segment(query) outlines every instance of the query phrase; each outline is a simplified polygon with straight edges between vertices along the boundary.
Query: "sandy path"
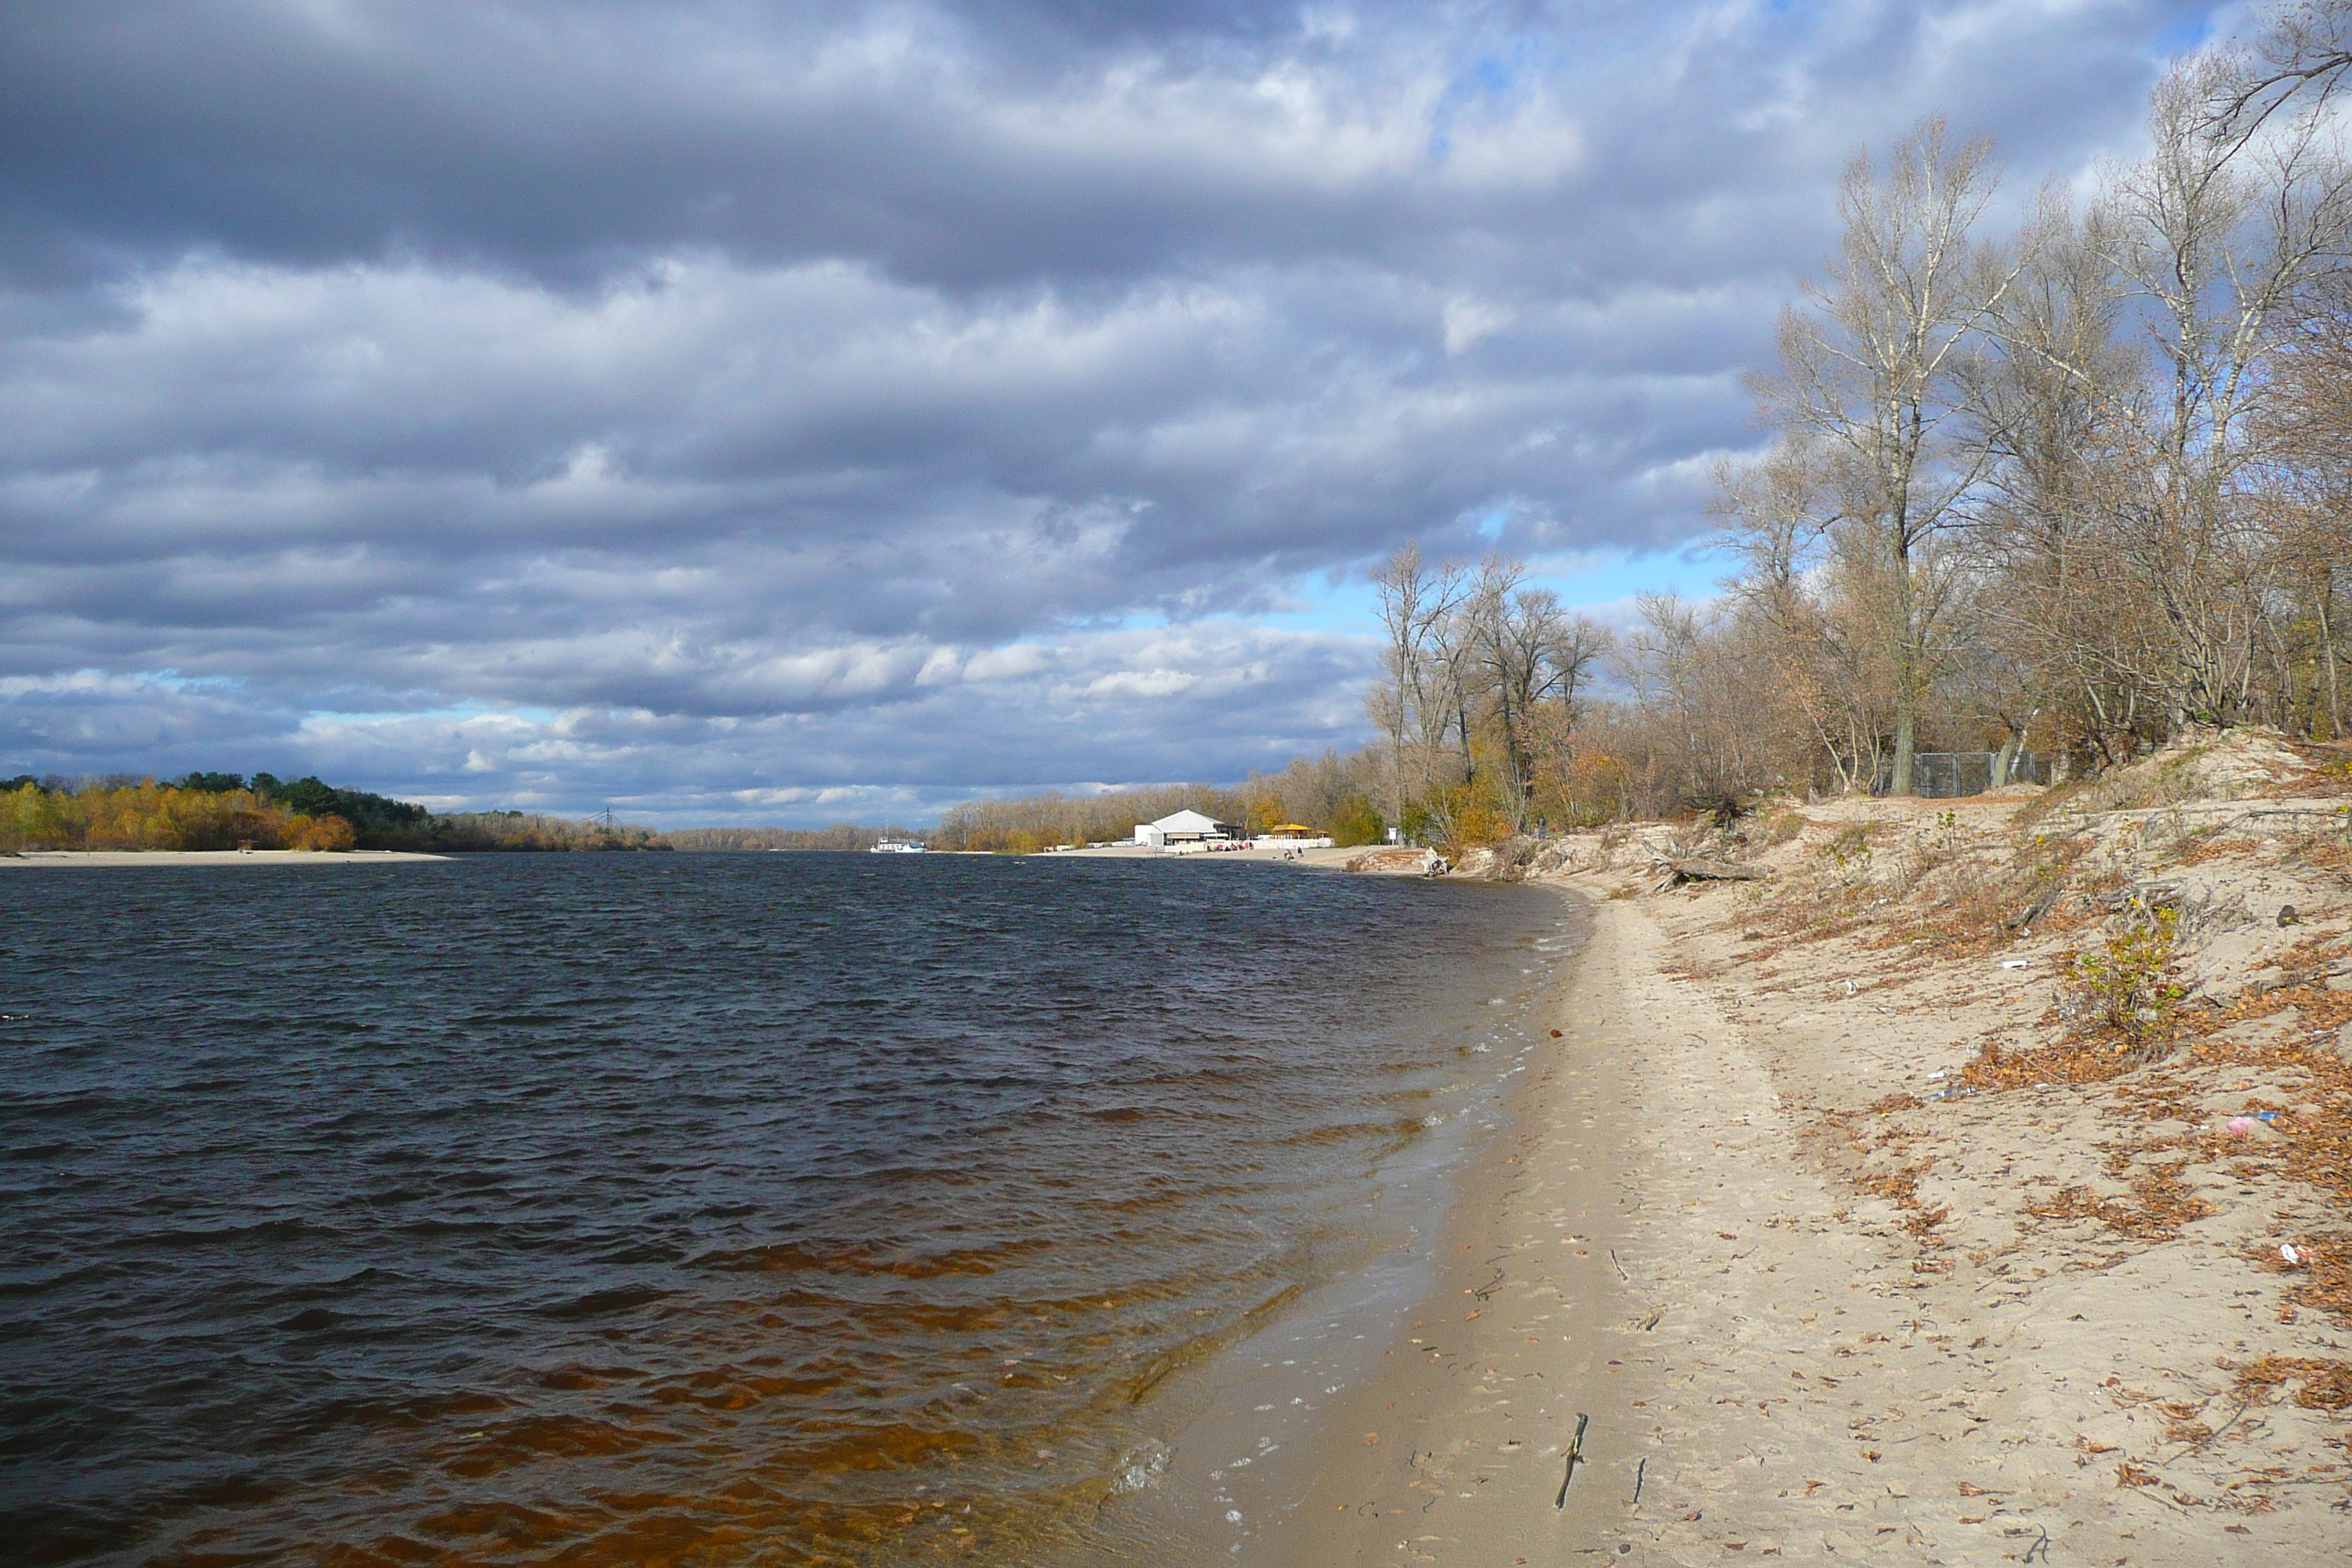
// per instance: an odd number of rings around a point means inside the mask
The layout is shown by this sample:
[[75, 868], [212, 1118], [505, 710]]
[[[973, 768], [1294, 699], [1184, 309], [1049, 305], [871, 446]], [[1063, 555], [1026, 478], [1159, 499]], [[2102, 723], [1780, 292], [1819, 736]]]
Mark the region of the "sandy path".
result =
[[1851, 1222], [1853, 1197], [1801, 1164], [1799, 1129], [1746, 1038], [1694, 984], [1659, 973], [1660, 932], [1636, 905], [1604, 904], [1593, 978], [1619, 1009], [1639, 1068], [1637, 1154], [1642, 1195], [1622, 1253], [1636, 1291], [1661, 1315], [1637, 1359], [1656, 1388], [1646, 1405], [1652, 1485], [1627, 1528], [1638, 1561], [1716, 1561], [1728, 1552], [1908, 1563], [1999, 1561], [2039, 1543], [2044, 1529], [2071, 1559], [2114, 1562], [2129, 1545], [2069, 1501], [2092, 1486], [2008, 1464], [2022, 1420], [2033, 1420], [2037, 1401], [1998, 1394], [1999, 1357], [1973, 1348], [1907, 1289], [1908, 1264]]
[[[2116, 1564], [2335, 1563], [2352, 1560], [2341, 1479], [2316, 1477], [2304, 1499], [2284, 1496], [2313, 1462], [2340, 1459], [2306, 1412], [2273, 1409], [2223, 1426], [2221, 1358], [2246, 1352], [2248, 1321], [2277, 1292], [2246, 1269], [2231, 1236], [2137, 1252], [2015, 1224], [2005, 1202], [2033, 1179], [2033, 1157], [2084, 1159], [2092, 1143], [2052, 1105], [1964, 1106], [1943, 1127], [1947, 1155], [1975, 1148], [1982, 1172], [1955, 1174], [1939, 1197], [1978, 1206], [1953, 1227], [1978, 1232], [1980, 1251], [1930, 1249], [1893, 1204], [1856, 1193], [1801, 1134], [1813, 1112], [1785, 1103], [1771, 1068], [1798, 1068], [1809, 1092], [1883, 1029], [1871, 999], [1785, 1006], [1766, 1054], [1698, 983], [1661, 973], [1666, 936], [1641, 904], [1603, 902], [1588, 964], [1594, 1000], [1622, 1024], [1638, 1087], [1634, 1155], [1640, 1194], [1622, 1250], [1633, 1291], [1662, 1315], [1632, 1360], [1655, 1389], [1645, 1403], [1650, 1486], [1622, 1524], [1629, 1562], [1714, 1563], [1731, 1553], [1927, 1564], [2036, 1560]], [[1874, 1074], [1855, 1059], [1845, 1104], [1868, 1098]], [[2165, 1437], [2200, 1416], [2220, 1430], [2203, 1443]], [[2152, 1484], [2119, 1486], [2118, 1462], [2142, 1460]], [[2295, 1476], [2249, 1492], [2249, 1478]]]

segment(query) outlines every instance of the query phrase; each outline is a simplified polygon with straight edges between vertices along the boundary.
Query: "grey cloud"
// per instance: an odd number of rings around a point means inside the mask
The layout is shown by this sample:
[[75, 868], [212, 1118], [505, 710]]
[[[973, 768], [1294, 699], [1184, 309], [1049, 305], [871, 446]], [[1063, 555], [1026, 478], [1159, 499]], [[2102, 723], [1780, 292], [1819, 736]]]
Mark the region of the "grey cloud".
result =
[[894, 276], [950, 287], [1145, 276], [1168, 267], [1340, 256], [1449, 258], [1557, 285], [1561, 268], [1603, 279], [1629, 247], [1648, 270], [1708, 265], [1755, 242], [1666, 205], [1580, 246], [1575, 219], [1675, 194], [1785, 189], [1863, 135], [1885, 136], [1934, 101], [2032, 138], [2079, 132], [2146, 80], [2145, 40], [2185, 4], [2117, 9], [1974, 4], [1702, 6], [979, 7], [950, 16], [921, 6], [326, 5], [248, 0], [243, 4], [16, 7], [1, 89], [0, 230], [13, 254], [85, 262], [205, 247], [299, 267], [376, 259], [399, 251], [575, 279], [682, 247], [714, 247], [768, 263], [860, 256]]
[[[249, 767], [345, 778], [446, 805], [575, 807], [587, 801], [631, 805], [643, 819], [670, 822], [838, 818], [844, 802], [895, 803], [921, 816], [984, 789], [1237, 776], [1279, 767], [1300, 750], [1349, 742], [1360, 721], [1354, 694], [1370, 670], [1368, 652], [1353, 638], [1208, 624], [1079, 637], [990, 650], [857, 647], [723, 668], [721, 683], [772, 710], [781, 690], [795, 708], [758, 717], [620, 707], [300, 715], [249, 688], [88, 675], [0, 681], [0, 754], [34, 772], [182, 771], [214, 764], [230, 749]], [[613, 649], [635, 673], [692, 658], [692, 650]], [[1127, 771], [1072, 770], [1078, 750]]]
[[[107, 755], [232, 766], [255, 748], [446, 797], [705, 804], [946, 798], [959, 788], [1228, 773], [1359, 735], [1362, 645], [1337, 636], [1138, 631], [1264, 616], [1416, 535], [1435, 552], [1673, 550], [1699, 529], [1709, 456], [1752, 442], [1736, 373], [1767, 351], [1772, 314], [1826, 246], [1838, 164], [1935, 109], [2003, 137], [2016, 193], [2130, 142], [2159, 35], [2200, 6], [2019, 0], [1836, 0], [1819, 5], [1053, 4], [732, 5], [249, 3], [17, 6], [0, 17], [0, 756], [104, 768]], [[1045, 663], [990, 679], [991, 658]]]

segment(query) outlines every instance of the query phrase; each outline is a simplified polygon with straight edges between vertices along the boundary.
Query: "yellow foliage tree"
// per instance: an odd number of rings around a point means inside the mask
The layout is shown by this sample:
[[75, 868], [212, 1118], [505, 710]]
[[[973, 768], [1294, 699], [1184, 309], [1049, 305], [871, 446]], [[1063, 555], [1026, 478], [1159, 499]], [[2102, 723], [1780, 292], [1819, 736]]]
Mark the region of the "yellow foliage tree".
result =
[[357, 837], [351, 824], [341, 816], [307, 817], [246, 790], [217, 792], [176, 788], [148, 779], [129, 785], [89, 787], [76, 791], [44, 790], [29, 784], [0, 796], [0, 849], [194, 850], [288, 847], [329, 851], [350, 850]]

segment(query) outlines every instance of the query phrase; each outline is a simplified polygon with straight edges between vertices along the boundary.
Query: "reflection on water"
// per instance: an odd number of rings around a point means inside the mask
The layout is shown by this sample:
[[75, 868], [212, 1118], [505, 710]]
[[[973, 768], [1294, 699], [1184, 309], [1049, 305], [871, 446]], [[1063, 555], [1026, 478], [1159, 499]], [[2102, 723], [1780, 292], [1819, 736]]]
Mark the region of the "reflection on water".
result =
[[509, 858], [295, 874], [256, 868], [17, 873], [0, 882], [1, 1202], [9, 1218], [0, 1265], [0, 1520], [14, 1562], [638, 1563], [1034, 1561], [1069, 1541], [1112, 1488], [1149, 1485], [1165, 1456], [1154, 1391], [1371, 1246], [1360, 1219], [1373, 1166], [1407, 1144], [1474, 1046], [1457, 1022], [1520, 972], [1532, 891], [1362, 882], [1261, 867], [779, 855]]

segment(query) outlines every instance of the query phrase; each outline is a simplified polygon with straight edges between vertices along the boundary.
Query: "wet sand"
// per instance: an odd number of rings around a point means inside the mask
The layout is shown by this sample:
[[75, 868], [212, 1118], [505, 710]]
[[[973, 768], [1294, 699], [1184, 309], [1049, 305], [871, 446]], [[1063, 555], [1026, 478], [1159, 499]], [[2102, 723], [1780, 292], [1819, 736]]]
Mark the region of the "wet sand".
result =
[[[1565, 961], [1551, 1014], [1561, 1037], [1548, 1042], [1504, 1107], [1508, 1119], [1481, 1151], [1435, 1243], [1436, 1281], [1400, 1316], [1368, 1379], [1334, 1405], [1325, 1451], [1313, 1456], [1289, 1506], [1232, 1560], [1258, 1568], [1376, 1563], [1557, 1563], [1607, 1543], [1633, 1483], [1636, 1384], [1624, 1353], [1625, 1285], [1611, 1258], [1623, 1234], [1630, 1188], [1619, 1174], [1613, 1110], [1628, 1092], [1623, 1063], [1590, 992], [1591, 952]], [[1561, 1489], [1580, 1415], [1587, 1418], [1573, 1479]]]
[[[1370, 1268], [1298, 1303], [1253, 1340], [1227, 1352], [1150, 1492], [1115, 1505], [1107, 1541], [1118, 1560], [1171, 1565], [1225, 1561], [1247, 1568], [1310, 1568], [1337, 1563], [1550, 1561], [1604, 1541], [1634, 1476], [1633, 1385], [1622, 1347], [1623, 1281], [1610, 1259], [1631, 1195], [1612, 1156], [1612, 1107], [1628, 1092], [1622, 1060], [1587, 995], [1591, 911], [1577, 910], [1531, 1007], [1539, 1037], [1501, 1091], [1486, 1102], [1458, 1159], [1399, 1178], [1379, 1202], [1409, 1211], [1442, 1182], [1446, 1201], [1416, 1215], [1413, 1232]], [[1561, 1507], [1565, 1454], [1580, 1414], [1589, 1416], [1581, 1461]]]

